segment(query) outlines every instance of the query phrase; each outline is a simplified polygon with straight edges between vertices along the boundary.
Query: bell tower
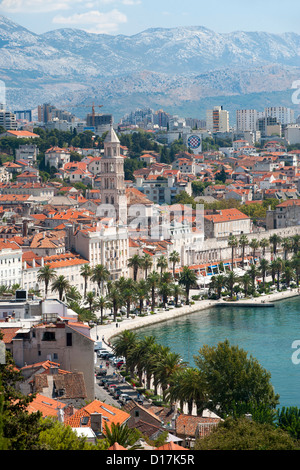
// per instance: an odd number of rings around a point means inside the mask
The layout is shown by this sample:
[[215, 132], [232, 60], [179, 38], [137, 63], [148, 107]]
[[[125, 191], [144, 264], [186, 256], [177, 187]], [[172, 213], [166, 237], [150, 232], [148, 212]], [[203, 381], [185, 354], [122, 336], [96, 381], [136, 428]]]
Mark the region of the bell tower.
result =
[[105, 215], [109, 217], [113, 217], [115, 222], [121, 222], [126, 225], [127, 219], [127, 200], [125, 191], [124, 170], [124, 160], [120, 153], [120, 142], [111, 124], [110, 129], [104, 141], [104, 154], [101, 159], [100, 163], [101, 185], [101, 205]]

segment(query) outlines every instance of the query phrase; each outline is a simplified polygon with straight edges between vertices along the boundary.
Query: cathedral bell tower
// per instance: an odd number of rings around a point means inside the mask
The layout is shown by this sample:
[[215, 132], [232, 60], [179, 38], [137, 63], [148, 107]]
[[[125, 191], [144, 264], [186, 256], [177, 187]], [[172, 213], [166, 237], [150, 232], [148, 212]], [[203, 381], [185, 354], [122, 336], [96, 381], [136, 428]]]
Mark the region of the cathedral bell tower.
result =
[[100, 164], [101, 186], [101, 207], [103, 216], [113, 217], [115, 222], [127, 223], [127, 200], [125, 191], [124, 170], [124, 159], [120, 153], [120, 142], [111, 124], [110, 129], [104, 141], [104, 154], [101, 159]]

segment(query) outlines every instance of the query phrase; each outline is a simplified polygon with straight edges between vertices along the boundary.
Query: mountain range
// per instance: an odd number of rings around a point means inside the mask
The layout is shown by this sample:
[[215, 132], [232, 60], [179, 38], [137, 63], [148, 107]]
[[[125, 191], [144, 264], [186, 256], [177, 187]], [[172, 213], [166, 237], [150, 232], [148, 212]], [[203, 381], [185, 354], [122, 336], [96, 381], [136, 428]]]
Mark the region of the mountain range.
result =
[[36, 34], [0, 15], [0, 79], [5, 82], [8, 108], [15, 109], [35, 108], [39, 103], [50, 102], [60, 108], [67, 109], [82, 117], [88, 112], [86, 107], [93, 102], [103, 105], [102, 112], [114, 114], [116, 119], [136, 108], [150, 107], [185, 116], [204, 118], [206, 106], [222, 105], [230, 111], [240, 107], [255, 107], [260, 110], [269, 105], [284, 105], [295, 108], [292, 102], [292, 82], [300, 79], [300, 37], [297, 33], [273, 34], [262, 32], [236, 32], [221, 34], [200, 26], [165, 29], [161, 28], [149, 29], [133, 36], [94, 34], [76, 29], [60, 29], [41, 34]]

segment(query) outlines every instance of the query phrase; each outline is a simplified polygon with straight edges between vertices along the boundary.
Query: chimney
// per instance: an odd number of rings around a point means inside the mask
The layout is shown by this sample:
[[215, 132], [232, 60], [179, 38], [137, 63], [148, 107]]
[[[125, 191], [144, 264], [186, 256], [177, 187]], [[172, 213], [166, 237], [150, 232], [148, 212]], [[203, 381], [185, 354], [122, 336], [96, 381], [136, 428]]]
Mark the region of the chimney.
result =
[[103, 429], [102, 422], [102, 414], [95, 412], [93, 414], [92, 412], [90, 416], [91, 422], [91, 427], [93, 431], [97, 434], [98, 433], [102, 433]]

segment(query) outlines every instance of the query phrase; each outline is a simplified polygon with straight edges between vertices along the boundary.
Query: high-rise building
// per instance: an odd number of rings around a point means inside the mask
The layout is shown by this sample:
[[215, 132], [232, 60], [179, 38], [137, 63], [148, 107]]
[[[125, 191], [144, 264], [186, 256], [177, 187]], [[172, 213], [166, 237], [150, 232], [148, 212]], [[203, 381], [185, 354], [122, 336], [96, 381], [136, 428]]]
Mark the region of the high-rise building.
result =
[[256, 125], [258, 117], [258, 112], [254, 109], [242, 109], [236, 111], [236, 123], [237, 131], [252, 131], [256, 130]]
[[224, 111], [222, 106], [215, 106], [214, 108], [206, 111], [206, 129], [212, 132], [229, 132], [229, 112], [225, 110]]
[[7, 130], [17, 130], [17, 125], [16, 118], [15, 114], [12, 113], [8, 111], [5, 111], [5, 109], [0, 109], [0, 126]]
[[266, 107], [265, 110], [265, 116], [268, 117], [272, 118], [276, 118], [279, 123], [285, 125], [294, 123], [294, 111], [290, 108], [289, 108], [282, 106], [277, 106], [273, 107]]

